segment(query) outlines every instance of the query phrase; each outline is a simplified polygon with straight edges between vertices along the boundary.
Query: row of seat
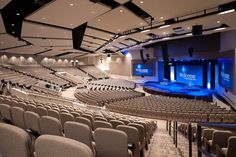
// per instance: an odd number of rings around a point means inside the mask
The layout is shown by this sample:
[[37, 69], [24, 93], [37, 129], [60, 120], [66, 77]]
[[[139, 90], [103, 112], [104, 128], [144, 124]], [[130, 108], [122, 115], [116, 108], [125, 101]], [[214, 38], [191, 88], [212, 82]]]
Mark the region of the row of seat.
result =
[[137, 115], [149, 118], [153, 118], [169, 120], [174, 120], [184, 122], [201, 122], [205, 121], [214, 122], [236, 123], [236, 113], [232, 110], [227, 110], [216, 105], [211, 103], [205, 102], [201, 100], [197, 100], [181, 98], [176, 98], [164, 96], [146, 96], [144, 97], [140, 97], [132, 99], [122, 100], [118, 102], [107, 103], [106, 106], [109, 110], [121, 113], [137, 116]]
[[83, 71], [84, 71], [97, 79], [109, 78], [109, 77], [106, 73], [101, 70], [97, 68], [93, 65], [81, 65], [77, 67], [82, 70]]

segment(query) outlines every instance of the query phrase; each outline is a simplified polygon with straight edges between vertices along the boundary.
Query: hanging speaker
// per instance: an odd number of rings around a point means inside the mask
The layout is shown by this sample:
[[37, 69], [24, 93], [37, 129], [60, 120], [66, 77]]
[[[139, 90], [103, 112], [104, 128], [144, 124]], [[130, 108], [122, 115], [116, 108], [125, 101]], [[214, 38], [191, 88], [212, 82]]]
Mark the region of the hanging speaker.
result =
[[196, 25], [192, 26], [192, 34], [195, 35], [202, 35], [202, 31], [203, 27], [202, 25]]

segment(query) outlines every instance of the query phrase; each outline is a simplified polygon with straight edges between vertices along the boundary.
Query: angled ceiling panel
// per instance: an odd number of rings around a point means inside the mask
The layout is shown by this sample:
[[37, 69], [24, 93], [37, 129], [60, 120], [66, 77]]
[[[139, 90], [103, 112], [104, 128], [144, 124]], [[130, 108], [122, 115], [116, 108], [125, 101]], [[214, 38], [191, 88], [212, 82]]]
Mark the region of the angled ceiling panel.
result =
[[146, 23], [145, 21], [138, 17], [130, 11], [124, 7], [122, 6], [120, 6], [107, 13], [102, 15], [102, 16], [97, 17], [89, 22], [88, 25], [112, 32], [117, 33], [125, 31], [135, 27], [140, 26]]
[[26, 45], [27, 45], [27, 43], [18, 39], [18, 38], [13, 37], [7, 34], [0, 34], [0, 49], [4, 49], [8, 48], [21, 46]]
[[1, 13], [0, 14], [0, 33], [6, 33], [5, 27], [4, 24]]
[[61, 38], [72, 39], [72, 31], [67, 29], [59, 28], [54, 27], [40, 24], [24, 21], [22, 27], [22, 31], [21, 36], [24, 37], [28, 36], [31, 37], [37, 37], [54, 38]]
[[31, 54], [31, 55], [41, 52], [48, 50], [48, 48], [39, 47], [31, 45], [26, 46], [17, 48], [13, 48], [13, 49], [6, 50], [6, 52], [11, 53], [26, 54]]
[[88, 0], [56, 0], [51, 3], [43, 8], [35, 12], [31, 15], [26, 18], [29, 20], [36, 21], [44, 23], [56, 25], [68, 28], [74, 28], [94, 18], [99, 15], [100, 15], [110, 10], [111, 9], [107, 7], [96, 3], [91, 2]]
[[1, 0], [0, 3], [0, 9], [2, 9], [10, 2], [12, 1], [10, 0]]
[[70, 46], [74, 45], [72, 44], [72, 40], [64, 40], [54, 39], [50, 39], [34, 38], [30, 38], [24, 37], [23, 39], [29, 42], [34, 45], [39, 46]]

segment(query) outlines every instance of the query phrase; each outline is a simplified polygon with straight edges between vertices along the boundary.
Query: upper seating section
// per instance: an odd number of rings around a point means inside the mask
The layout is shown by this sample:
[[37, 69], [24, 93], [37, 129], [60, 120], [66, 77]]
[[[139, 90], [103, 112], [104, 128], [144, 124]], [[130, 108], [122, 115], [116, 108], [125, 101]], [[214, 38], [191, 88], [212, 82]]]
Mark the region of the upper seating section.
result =
[[38, 80], [34, 78], [23, 74], [6, 68], [2, 66], [0, 66], [0, 81], [4, 80], [6, 82], [11, 82], [13, 84], [21, 86], [29, 87], [37, 83], [38, 81]]
[[178, 98], [163, 96], [148, 96], [144, 97], [141, 97], [133, 99], [125, 100], [111, 103], [106, 105], [109, 110], [132, 115], [137, 115], [145, 117], [161, 119], [173, 120], [185, 122], [207, 122], [205, 121], [214, 122], [236, 123], [236, 113], [232, 110], [227, 110], [216, 105], [211, 103], [200, 100], [189, 99], [183, 98]]
[[30, 76], [33, 76], [38, 79], [54, 84], [61, 86], [63, 86], [67, 84], [69, 84], [69, 82], [54, 75], [52, 71], [43, 67], [39, 65], [21, 66], [13, 65], [15, 66], [11, 66], [9, 67], [15, 70], [23, 73]]
[[85, 72], [86, 73], [87, 73], [97, 79], [101, 79], [108, 78], [110, 77], [103, 71], [97, 68], [93, 65], [81, 65], [79, 66], [78, 67], [78, 68]]
[[75, 76], [85, 77], [89, 77], [86, 73], [75, 67], [50, 67], [51, 69], [56, 71], [57, 72], [66, 72]]
[[97, 80], [89, 82], [88, 84], [93, 85], [108, 86], [117, 87], [121, 87], [133, 89], [135, 88], [135, 83], [127, 80], [121, 79], [106, 79], [104, 80]]

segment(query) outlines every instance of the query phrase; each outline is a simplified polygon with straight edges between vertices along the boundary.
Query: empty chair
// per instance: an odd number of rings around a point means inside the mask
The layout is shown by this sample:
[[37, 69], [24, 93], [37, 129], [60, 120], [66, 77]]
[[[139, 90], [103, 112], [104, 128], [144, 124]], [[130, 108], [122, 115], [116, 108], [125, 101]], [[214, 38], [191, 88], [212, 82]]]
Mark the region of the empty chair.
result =
[[19, 107], [23, 109], [24, 110], [26, 110], [26, 105], [27, 107], [26, 103], [22, 102], [19, 102], [17, 105], [17, 107]]
[[0, 123], [0, 140], [1, 138], [0, 147], [0, 156], [5, 157], [31, 157], [33, 156], [31, 144], [31, 140], [29, 135], [23, 130], [22, 129], [15, 126], [2, 123]]
[[77, 122], [85, 124], [89, 126], [89, 128], [93, 129], [92, 128], [92, 125], [90, 120], [86, 118], [82, 117], [76, 117], [75, 120]]
[[103, 121], [107, 122], [107, 119], [103, 117], [95, 117], [95, 122], [96, 120]]
[[30, 104], [26, 106], [26, 110], [29, 111], [36, 112], [37, 109], [35, 105]]
[[25, 124], [26, 129], [29, 129], [33, 135], [37, 137], [38, 136], [40, 135], [40, 118], [38, 114], [30, 111], [26, 111], [24, 114]]
[[80, 113], [73, 111], [74, 112], [69, 112], [75, 117], [80, 117]]
[[70, 121], [74, 121], [74, 116], [72, 114], [68, 113], [60, 113], [61, 122], [62, 126], [63, 126], [65, 122]]
[[[105, 128], [97, 128], [94, 133], [96, 146], [97, 156], [100, 157], [132, 157], [132, 153], [129, 149], [128, 151], [128, 138], [126, 134], [122, 131], [113, 129]], [[114, 143], [115, 141], [115, 146], [111, 143]]]
[[97, 120], [95, 120], [94, 123], [94, 130], [96, 130], [98, 128], [112, 128], [112, 127], [111, 123], [103, 121]]
[[220, 150], [217, 150], [217, 157], [222, 157], [220, 156], [229, 157], [235, 157], [236, 155], [236, 150], [235, 152], [236, 144], [236, 136], [232, 136], [228, 138], [228, 143], [226, 148], [224, 148], [220, 149], [219, 147], [216, 148]]
[[116, 129], [123, 131], [127, 134], [128, 138], [128, 143], [131, 144], [132, 144], [132, 148], [133, 154], [134, 157], [139, 157], [144, 155], [141, 153], [144, 153], [141, 148], [141, 146], [139, 140], [139, 135], [138, 131], [135, 127], [124, 125], [118, 125]]
[[36, 157], [93, 157], [93, 154], [89, 147], [82, 143], [74, 140], [63, 137], [56, 136], [50, 135], [42, 135], [36, 140], [35, 147], [36, 152], [35, 150]]
[[225, 131], [217, 130], [215, 131], [214, 131], [212, 136], [212, 140], [209, 141], [210, 148], [212, 153], [216, 154], [216, 145], [218, 145], [220, 149], [221, 148], [226, 147], [228, 142], [228, 138], [233, 135], [232, 132], [228, 131]]
[[11, 108], [9, 105], [5, 104], [0, 104], [0, 108], [2, 119], [4, 122], [8, 123], [12, 123]]
[[67, 137], [83, 143], [87, 145], [93, 152], [94, 154], [95, 152], [92, 142], [92, 132], [88, 125], [76, 122], [69, 121], [64, 124], [64, 128], [65, 136]]
[[63, 136], [62, 130], [62, 126], [59, 120], [53, 117], [47, 116], [42, 116], [40, 120], [41, 134], [45, 134], [54, 135]]
[[207, 150], [209, 146], [208, 143], [209, 140], [212, 140], [212, 135], [215, 130], [216, 129], [205, 129], [204, 128], [202, 137], [203, 145]]
[[60, 120], [60, 115], [58, 111], [54, 110], [50, 109], [52, 110], [48, 110], [48, 116], [54, 117], [55, 118], [59, 120]]
[[41, 117], [43, 116], [47, 116], [48, 115], [47, 110], [46, 108], [42, 107], [37, 107], [36, 113]]
[[139, 133], [139, 140], [141, 144], [141, 148], [145, 147], [146, 146], [146, 142], [144, 128], [141, 124], [131, 123], [129, 123], [128, 126], [131, 126], [137, 128], [137, 129]]
[[82, 117], [89, 119], [91, 123], [93, 129], [93, 127], [94, 119], [92, 115], [88, 114], [83, 114]]
[[124, 122], [117, 120], [111, 120], [110, 123], [111, 123], [113, 128], [115, 129], [118, 125], [125, 125]]
[[11, 108], [12, 120], [13, 124], [23, 129], [25, 129], [24, 113], [24, 110], [22, 108], [18, 107], [13, 107]]
[[121, 121], [126, 125], [127, 125], [131, 122], [129, 120], [123, 119], [118, 120]]

